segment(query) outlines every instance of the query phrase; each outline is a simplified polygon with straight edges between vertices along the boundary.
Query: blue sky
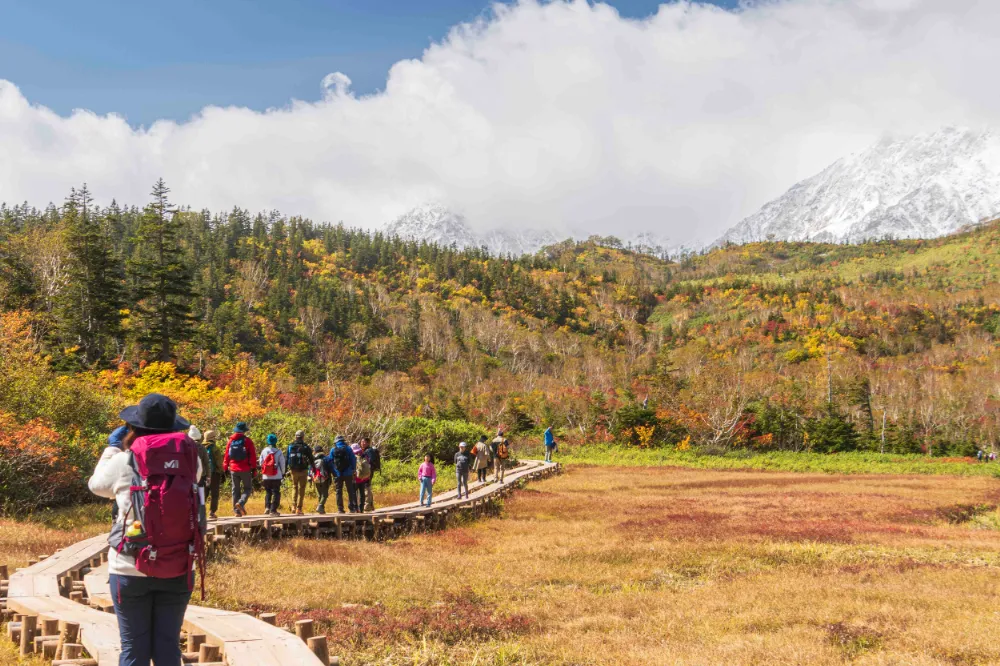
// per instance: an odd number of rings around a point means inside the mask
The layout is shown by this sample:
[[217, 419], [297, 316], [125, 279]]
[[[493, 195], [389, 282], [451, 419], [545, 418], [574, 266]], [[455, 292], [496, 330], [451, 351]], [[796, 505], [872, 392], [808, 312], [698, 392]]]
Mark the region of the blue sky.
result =
[[[131, 125], [148, 125], [158, 118], [184, 120], [208, 104], [247, 106], [256, 110], [285, 105], [291, 99], [314, 100], [320, 97], [320, 80], [328, 73], [341, 70], [353, 80], [353, 90], [361, 94], [382, 88], [389, 67], [398, 60], [418, 57], [431, 42], [442, 39], [452, 25], [476, 18], [491, 4], [482, 0], [174, 0], [164, 3], [106, 0], [85, 3], [78, 0], [0, 0], [0, 78], [14, 82], [31, 102], [44, 105], [65, 116], [75, 108], [124, 114]], [[609, 0], [624, 17], [643, 17], [655, 12], [660, 0]], [[733, 8], [738, 0], [714, 0], [714, 4]]]

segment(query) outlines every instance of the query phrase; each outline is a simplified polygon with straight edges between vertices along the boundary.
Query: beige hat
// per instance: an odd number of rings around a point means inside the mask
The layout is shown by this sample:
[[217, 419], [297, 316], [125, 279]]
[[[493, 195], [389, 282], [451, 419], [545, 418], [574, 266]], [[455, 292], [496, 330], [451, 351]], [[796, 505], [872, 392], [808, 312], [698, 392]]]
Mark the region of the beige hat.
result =
[[213, 429], [209, 429], [204, 434], [204, 441], [215, 441], [219, 436], [219, 432]]
[[304, 437], [304, 430], [297, 430], [295, 433], [295, 438], [298, 439]]

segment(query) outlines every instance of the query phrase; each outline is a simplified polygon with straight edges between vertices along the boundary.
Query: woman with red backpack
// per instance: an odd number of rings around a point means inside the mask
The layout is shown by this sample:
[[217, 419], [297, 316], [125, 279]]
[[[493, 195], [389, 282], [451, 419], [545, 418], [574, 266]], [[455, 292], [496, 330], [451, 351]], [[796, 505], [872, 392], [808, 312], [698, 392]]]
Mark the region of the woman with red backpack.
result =
[[193, 588], [195, 562], [202, 563], [205, 523], [203, 498], [197, 487], [202, 471], [196, 444], [185, 434], [190, 423], [178, 416], [176, 404], [165, 396], [151, 393], [119, 415], [129, 428], [120, 448], [109, 447], [104, 451], [88, 484], [95, 495], [116, 500], [119, 510], [109, 538], [108, 568], [111, 594], [121, 636], [120, 666], [179, 666], [182, 658], [179, 642], [184, 616]]
[[266, 447], [262, 450], [259, 460], [262, 480], [265, 491], [265, 514], [276, 517], [280, 515], [278, 511], [281, 498], [281, 487], [286, 471], [286, 462], [284, 454], [278, 447], [278, 437], [272, 433], [266, 437]]

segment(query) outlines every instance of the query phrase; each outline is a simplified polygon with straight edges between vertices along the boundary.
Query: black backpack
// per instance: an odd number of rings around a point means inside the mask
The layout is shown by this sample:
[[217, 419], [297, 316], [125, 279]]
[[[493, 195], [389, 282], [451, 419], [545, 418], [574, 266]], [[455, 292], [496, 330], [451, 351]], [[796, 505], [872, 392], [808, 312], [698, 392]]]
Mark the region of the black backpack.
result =
[[229, 460], [238, 462], [246, 460], [248, 456], [248, 452], [246, 446], [246, 440], [244, 435], [230, 441], [228, 450]]
[[335, 468], [340, 475], [344, 474], [350, 469], [350, 458], [347, 447], [335, 446], [332, 456]]
[[380, 471], [381, 463], [380, 451], [376, 448], [372, 447], [368, 449], [369, 459], [369, 463], [371, 468], [371, 472], [373, 473]]
[[309, 468], [309, 463], [307, 451], [308, 446], [303, 443], [294, 443], [289, 447], [288, 464], [290, 468], [297, 471], [306, 470]]

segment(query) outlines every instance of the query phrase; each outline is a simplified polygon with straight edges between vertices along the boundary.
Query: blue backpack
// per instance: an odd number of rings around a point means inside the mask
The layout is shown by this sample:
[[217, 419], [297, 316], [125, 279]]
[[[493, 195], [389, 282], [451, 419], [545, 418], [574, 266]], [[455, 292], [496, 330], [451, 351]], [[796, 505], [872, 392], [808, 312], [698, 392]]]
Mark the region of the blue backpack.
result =
[[228, 453], [230, 460], [238, 462], [246, 460], [248, 456], [245, 437], [241, 436], [230, 442]]

